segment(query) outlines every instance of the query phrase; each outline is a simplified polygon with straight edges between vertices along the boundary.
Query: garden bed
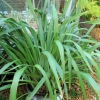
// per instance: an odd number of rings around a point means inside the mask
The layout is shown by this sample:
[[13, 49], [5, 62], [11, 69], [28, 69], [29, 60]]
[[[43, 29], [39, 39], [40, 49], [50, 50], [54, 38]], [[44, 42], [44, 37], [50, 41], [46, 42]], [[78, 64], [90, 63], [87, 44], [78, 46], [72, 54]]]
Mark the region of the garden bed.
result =
[[[10, 90], [8, 89], [6, 90], [0, 91], [0, 100], [9, 100], [9, 98]], [[26, 89], [25, 85], [21, 86], [18, 87], [17, 96], [18, 97], [26, 93]], [[25, 96], [20, 99], [18, 100], [25, 100]]]
[[[80, 85], [79, 86], [78, 82], [74, 82], [78, 84], [72, 84], [71, 88], [69, 92], [70, 96], [69, 95], [69, 100], [84, 100], [83, 96], [81, 92]], [[90, 88], [86, 85], [85, 84], [85, 88], [88, 99], [86, 100], [96, 100], [96, 96], [95, 95]], [[9, 100], [9, 93], [10, 95], [9, 91], [10, 92], [8, 88], [7, 90], [1, 91], [0, 92], [0, 100]], [[20, 86], [18, 87], [17, 96], [18, 97], [24, 94], [27, 94], [26, 85], [22, 85], [24, 86]], [[96, 76], [92, 74], [92, 76], [96, 81], [100, 86], [100, 80], [98, 80]], [[27, 96], [25, 96], [19, 99], [17, 100], [25, 100], [25, 97]], [[67, 98], [63, 99], [66, 100], [66, 99]]]

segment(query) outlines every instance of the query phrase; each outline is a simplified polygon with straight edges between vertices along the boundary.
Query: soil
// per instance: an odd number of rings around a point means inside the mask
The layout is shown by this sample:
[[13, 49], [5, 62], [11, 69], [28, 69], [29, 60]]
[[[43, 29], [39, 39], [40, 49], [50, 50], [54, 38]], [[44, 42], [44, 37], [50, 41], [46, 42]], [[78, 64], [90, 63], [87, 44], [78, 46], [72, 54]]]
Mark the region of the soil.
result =
[[[8, 89], [6, 90], [0, 91], [0, 100], [9, 100], [10, 89]], [[17, 97], [21, 97], [20, 96], [26, 93], [26, 86], [24, 84], [23, 86], [19, 86], [18, 89], [17, 93]], [[25, 100], [25, 96], [19, 99], [20, 100]]]
[[[84, 98], [81, 92], [81, 90], [79, 84], [72, 84], [72, 86], [70, 87], [72, 87], [69, 92], [69, 100], [84, 100]], [[85, 86], [86, 94], [88, 99], [86, 100], [96, 100], [96, 96], [95, 95], [90, 88], [86, 85]], [[9, 94], [9, 89], [2, 91], [0, 91], [0, 100], [9, 100], [9, 96], [10, 92]], [[27, 93], [26, 86], [27, 85], [22, 85], [24, 86], [20, 86], [18, 87], [17, 96], [18, 97], [26, 93]], [[96, 81], [100, 86], [100, 80], [98, 79], [97, 78], [94, 74], [91, 74], [94, 79], [96, 79]], [[25, 96], [19, 99], [17, 100], [25, 100], [25, 97], [27, 96]], [[66, 100], [66, 98], [64, 95], [64, 100]], [[75, 83], [79, 83], [78, 82], [76, 79], [77, 82]]]

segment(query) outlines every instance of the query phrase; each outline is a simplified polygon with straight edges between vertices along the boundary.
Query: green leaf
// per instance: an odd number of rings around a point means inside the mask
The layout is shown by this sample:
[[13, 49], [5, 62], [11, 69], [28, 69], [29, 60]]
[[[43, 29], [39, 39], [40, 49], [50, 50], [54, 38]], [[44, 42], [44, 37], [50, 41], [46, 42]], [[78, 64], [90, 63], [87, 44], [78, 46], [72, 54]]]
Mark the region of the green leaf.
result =
[[2, 74], [6, 69], [7, 71], [7, 67], [8, 69], [12, 64], [16, 62], [18, 60], [14, 61], [13, 61], [4, 65], [0, 70], [0, 74]]
[[44, 76], [38, 83], [34, 89], [26, 98], [26, 100], [31, 100], [33, 98], [31, 97], [35, 97], [34, 96], [42, 85], [44, 84], [45, 80]]
[[35, 22], [37, 20], [35, 12], [34, 13], [35, 8], [31, 1], [32, 0], [26, 0], [27, 3], [31, 11], [31, 12], [33, 15], [35, 19]]
[[52, 100], [53, 98], [53, 92], [51, 84], [49, 79], [50, 75], [49, 74], [51, 73], [46, 73], [41, 66], [37, 65], [35, 65], [37, 69], [39, 69], [42, 74], [44, 77], [46, 81], [47, 86], [50, 94], [50, 99]]
[[64, 49], [62, 43], [60, 41], [56, 40], [55, 42], [58, 47], [59, 52], [62, 65], [61, 64], [63, 71], [63, 79], [65, 75], [65, 62], [64, 53]]
[[2, 91], [6, 89], [9, 89], [11, 86], [11, 84], [6, 84], [8, 85], [4, 85], [0, 87], [0, 91]]
[[78, 77], [78, 78], [82, 92], [83, 92], [84, 100], [87, 100], [86, 97], [87, 99], [86, 94], [84, 83], [80, 74], [79, 68], [78, 67], [74, 59], [72, 57], [72, 65]]
[[8, 20], [10, 18], [3, 18], [1, 19], [0, 20], [0, 25], [2, 25], [4, 21]]
[[99, 79], [100, 79], [100, 69], [97, 63], [92, 57], [90, 54], [84, 51], [84, 53], [87, 57], [91, 64], [92, 65], [94, 66], [94, 69], [96, 69], [96, 73]]
[[[58, 77], [57, 70], [58, 70], [60, 77], [62, 80], [63, 73], [62, 73], [62, 69], [61, 69], [59, 65], [58, 67], [58, 64], [54, 58], [49, 52], [46, 51], [42, 53], [47, 57], [49, 64], [54, 76], [59, 90], [62, 95], [62, 90], [60, 84], [59, 75]], [[61, 70], [59, 70], [60, 68]]]
[[76, 47], [78, 51], [81, 55], [81, 57], [84, 61], [88, 67], [91, 72], [93, 72], [93, 71], [90, 64], [87, 60], [86, 56], [83, 49], [80, 47], [81, 46], [71, 40], [67, 40], [67, 42], [71, 42], [74, 43], [74, 44]]
[[89, 29], [86, 34], [89, 35], [90, 35], [91, 32], [96, 25], [97, 24], [93, 24]]
[[71, 22], [71, 21], [75, 20], [86, 13], [88, 12], [84, 12], [79, 14], [69, 17], [71, 18], [68, 18], [63, 22], [61, 26], [67, 25], [66, 24]]
[[100, 24], [100, 19], [95, 19], [97, 20], [90, 21], [80, 22], [83, 23], [92, 24], [96, 25], [94, 24]]
[[71, 0], [66, 0], [68, 1], [65, 1], [64, 9], [62, 14], [62, 18], [64, 18], [66, 14], [66, 10], [67, 11], [70, 4]]
[[68, 67], [69, 79], [69, 88], [71, 88], [72, 75], [72, 65], [71, 67], [72, 63], [72, 60], [70, 50], [68, 46], [66, 44], [64, 47], [66, 51], [66, 54], [68, 58]]
[[52, 12], [53, 16], [54, 28], [54, 38], [57, 39], [58, 35], [58, 17], [56, 9], [54, 5], [51, 5]]
[[80, 72], [80, 73], [82, 76], [93, 89], [99, 96], [100, 94], [100, 87], [97, 82], [93, 79], [89, 73]]
[[27, 67], [23, 67], [23, 68], [17, 71], [14, 76], [12, 84], [10, 90], [10, 95], [9, 100], [16, 100], [16, 97], [18, 85], [19, 80], [21, 76]]

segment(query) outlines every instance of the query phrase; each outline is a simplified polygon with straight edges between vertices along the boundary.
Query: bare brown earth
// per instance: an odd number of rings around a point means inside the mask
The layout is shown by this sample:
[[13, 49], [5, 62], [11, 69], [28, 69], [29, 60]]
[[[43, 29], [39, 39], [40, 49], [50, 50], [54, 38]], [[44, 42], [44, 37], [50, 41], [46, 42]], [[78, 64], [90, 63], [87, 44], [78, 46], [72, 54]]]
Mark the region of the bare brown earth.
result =
[[[6, 90], [0, 91], [0, 100], [9, 100], [9, 98], [10, 90], [8, 89]], [[25, 85], [23, 86], [19, 86], [17, 92], [17, 97], [19, 97], [24, 94], [26, 93], [26, 89]], [[25, 96], [20, 99], [18, 100], [25, 100]], [[2, 98], [4, 99], [1, 99]]]
[[91, 33], [91, 36], [96, 39], [96, 40], [100, 42], [100, 28], [98, 27], [97, 27], [93, 29]]

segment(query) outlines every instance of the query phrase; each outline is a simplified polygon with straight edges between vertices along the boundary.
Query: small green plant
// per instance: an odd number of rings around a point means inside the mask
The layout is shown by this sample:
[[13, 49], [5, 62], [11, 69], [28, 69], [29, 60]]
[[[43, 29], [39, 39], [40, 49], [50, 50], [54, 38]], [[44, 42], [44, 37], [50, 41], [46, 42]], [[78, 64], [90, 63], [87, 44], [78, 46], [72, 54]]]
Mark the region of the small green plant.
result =
[[80, 96], [81, 98], [81, 94], [74, 90], [71, 90], [70, 93], [71, 97], [76, 98]]
[[[93, 20], [97, 18], [100, 18], [100, 7], [99, 3], [100, 1], [96, 0], [89, 0], [89, 2], [91, 6], [91, 11], [89, 10], [88, 14], [85, 15], [85, 17], [89, 20]], [[88, 8], [85, 9], [88, 10]]]
[[0, 96], [0, 100], [6, 100], [5, 96], [1, 95]]

